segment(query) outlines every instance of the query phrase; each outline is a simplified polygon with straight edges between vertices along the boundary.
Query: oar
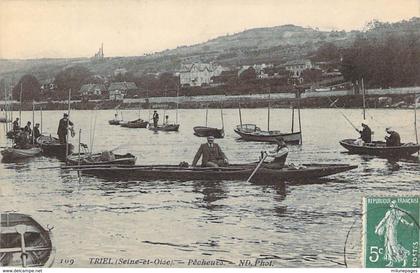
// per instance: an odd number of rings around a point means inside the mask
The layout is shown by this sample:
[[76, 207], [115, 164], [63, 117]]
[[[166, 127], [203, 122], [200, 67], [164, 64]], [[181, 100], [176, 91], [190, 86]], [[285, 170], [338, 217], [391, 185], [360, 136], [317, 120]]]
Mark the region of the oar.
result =
[[21, 239], [21, 250], [22, 254], [21, 256], [22, 262], [22, 266], [25, 267], [27, 266], [27, 254], [25, 248], [25, 243], [24, 234], [26, 233], [27, 227], [26, 225], [17, 225], [15, 228], [17, 233], [20, 235]]
[[254, 170], [249, 177], [246, 182], [249, 182], [258, 170], [268, 155], [265, 151], [264, 154], [264, 155]]

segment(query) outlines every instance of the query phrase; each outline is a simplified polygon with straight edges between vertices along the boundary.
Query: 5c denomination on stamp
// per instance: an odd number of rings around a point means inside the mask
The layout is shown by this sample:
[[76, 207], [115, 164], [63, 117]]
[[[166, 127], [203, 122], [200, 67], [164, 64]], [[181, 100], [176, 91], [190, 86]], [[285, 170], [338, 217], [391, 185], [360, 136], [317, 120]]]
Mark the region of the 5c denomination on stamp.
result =
[[365, 267], [382, 268], [396, 268], [419, 268], [419, 230], [420, 196], [373, 196], [364, 198], [363, 215], [363, 262]]

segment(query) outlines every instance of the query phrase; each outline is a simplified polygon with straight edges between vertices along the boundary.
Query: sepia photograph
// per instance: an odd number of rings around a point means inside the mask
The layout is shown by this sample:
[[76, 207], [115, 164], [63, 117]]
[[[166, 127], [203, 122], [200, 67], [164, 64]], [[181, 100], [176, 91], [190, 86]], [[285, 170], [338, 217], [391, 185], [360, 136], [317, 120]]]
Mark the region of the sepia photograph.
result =
[[417, 117], [420, 106], [420, 0], [297, 0], [293, 1], [279, 0], [176, 0], [2, 0], [0, 7], [0, 269], [46, 268], [63, 269], [191, 268], [320, 269], [375, 268], [390, 272], [397, 269], [418, 271], [420, 257], [420, 149]]

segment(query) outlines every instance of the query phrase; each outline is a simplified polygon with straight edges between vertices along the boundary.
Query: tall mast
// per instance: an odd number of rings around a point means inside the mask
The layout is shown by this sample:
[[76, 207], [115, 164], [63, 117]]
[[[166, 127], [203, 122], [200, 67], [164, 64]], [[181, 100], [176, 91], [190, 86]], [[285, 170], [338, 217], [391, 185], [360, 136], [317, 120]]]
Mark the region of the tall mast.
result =
[[269, 87], [268, 102], [268, 111], [267, 126], [267, 131], [270, 131], [270, 106], [271, 94], [270, 89]]
[[[71, 88], [69, 89], [68, 98], [68, 111], [67, 115], [68, 114], [66, 130], [68, 130], [70, 114], [71, 95]], [[66, 149], [65, 153], [66, 152], [65, 156], [66, 162], [67, 164], [67, 159], [69, 148], [68, 139], [69, 141], [68, 133], [67, 131], [66, 138]]]
[[240, 124], [241, 129], [242, 127], [242, 119], [241, 110], [241, 106], [239, 102], [238, 107], [239, 114]]
[[365, 114], [366, 110], [365, 112], [366, 107], [365, 100], [365, 93], [364, 80], [362, 77], [361, 81], [362, 89], [363, 107], [363, 120], [367, 119], [366, 118], [366, 112]]
[[220, 107], [221, 112], [221, 116], [222, 126], [222, 130], [224, 130], [224, 119], [223, 112], [223, 108], [222, 104], [220, 105], [221, 109]]
[[34, 144], [34, 118], [35, 120], [34, 116], [35, 110], [34, 102], [34, 98], [32, 101], [32, 144]]
[[208, 124], [208, 104], [206, 107], [206, 120], [205, 125], [207, 128]]
[[302, 142], [302, 137], [301, 122], [300, 106], [300, 90], [298, 90], [298, 118], [299, 126], [300, 140], [300, 144], [302, 144], [303, 140]]
[[19, 101], [20, 99], [19, 106], [19, 127], [21, 127], [21, 116], [22, 100], [22, 83], [21, 81], [20, 90], [20, 96]]
[[[414, 126], [416, 141], [417, 145], [419, 143], [418, 139], [417, 126], [417, 93], [415, 93], [414, 96]], [[420, 155], [420, 152], [417, 154]]]
[[179, 97], [178, 99], [179, 91], [179, 84], [177, 85], [176, 100], [176, 124], [178, 124], [178, 118], [179, 102]]

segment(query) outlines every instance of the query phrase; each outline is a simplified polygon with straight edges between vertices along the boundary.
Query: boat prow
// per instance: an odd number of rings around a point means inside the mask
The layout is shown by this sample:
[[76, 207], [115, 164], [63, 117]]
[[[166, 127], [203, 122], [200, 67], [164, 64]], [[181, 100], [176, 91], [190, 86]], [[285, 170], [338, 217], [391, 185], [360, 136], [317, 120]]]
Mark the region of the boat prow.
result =
[[23, 267], [23, 253], [21, 241], [22, 235], [24, 239], [24, 251], [27, 255], [25, 261], [27, 267], [51, 267], [55, 258], [55, 248], [53, 245], [51, 229], [46, 228], [36, 221], [29, 215], [17, 213], [2, 213], [0, 217], [0, 266]]
[[194, 128], [193, 126], [194, 134], [195, 135], [199, 137], [205, 137], [212, 136], [216, 138], [223, 138], [224, 136], [224, 130], [223, 128], [221, 129], [211, 127], [201, 126], [195, 126]]
[[301, 132], [283, 133], [279, 131], [263, 131], [258, 127], [254, 124], [243, 124], [242, 126], [238, 125], [234, 130], [241, 138], [246, 141], [267, 142], [276, 142], [279, 138], [283, 138], [284, 141], [289, 144], [300, 144], [302, 136]]
[[166, 132], [173, 131], [178, 131], [180, 125], [178, 124], [166, 124], [164, 125], [160, 125], [156, 127], [153, 126], [149, 126], [149, 130], [156, 131], [168, 131]]
[[33, 147], [26, 149], [21, 149], [9, 147], [1, 151], [2, 159], [4, 161], [12, 161], [25, 159], [37, 156], [41, 154], [41, 149], [37, 147]]
[[394, 158], [407, 157], [420, 151], [420, 145], [412, 143], [405, 143], [400, 146], [386, 146], [386, 143], [381, 141], [375, 141], [371, 143], [365, 143], [361, 145], [356, 144], [356, 139], [344, 139], [339, 142], [343, 147], [349, 151], [349, 153], [356, 154], [360, 154], [373, 155], [383, 157]]

